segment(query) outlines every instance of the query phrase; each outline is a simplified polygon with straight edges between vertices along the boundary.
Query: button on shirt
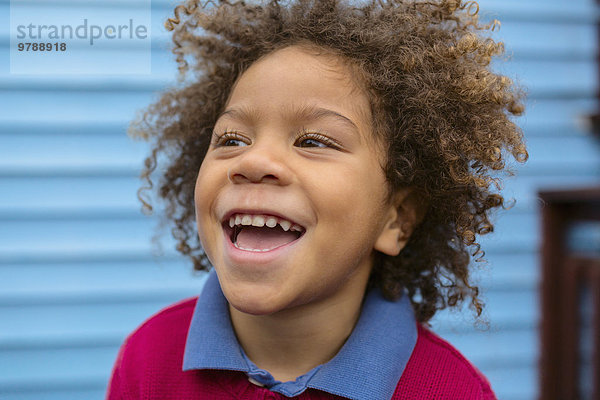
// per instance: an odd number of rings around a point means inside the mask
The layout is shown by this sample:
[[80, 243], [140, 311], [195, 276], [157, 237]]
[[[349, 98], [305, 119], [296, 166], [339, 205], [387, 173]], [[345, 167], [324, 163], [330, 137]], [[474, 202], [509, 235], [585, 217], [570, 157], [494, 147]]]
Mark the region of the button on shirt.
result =
[[379, 290], [373, 289], [367, 293], [358, 322], [349, 338], [334, 358], [299, 377], [295, 381], [279, 382], [267, 371], [256, 366], [245, 354], [236, 337], [231, 324], [227, 300], [221, 290], [215, 271], [211, 270], [192, 316], [184, 353], [183, 370], [205, 369], [239, 371], [245, 372], [250, 381], [288, 397], [294, 397], [311, 388], [352, 399], [389, 400], [393, 395], [395, 388], [414, 349], [417, 338], [417, 327], [412, 307], [406, 294], [394, 302], [383, 299]]

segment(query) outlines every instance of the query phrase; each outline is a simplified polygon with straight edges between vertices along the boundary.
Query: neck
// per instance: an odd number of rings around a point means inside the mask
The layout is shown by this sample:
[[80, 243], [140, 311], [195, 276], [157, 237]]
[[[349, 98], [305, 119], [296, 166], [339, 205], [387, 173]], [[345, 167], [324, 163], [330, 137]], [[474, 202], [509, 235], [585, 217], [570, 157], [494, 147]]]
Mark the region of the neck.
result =
[[336, 355], [352, 332], [360, 314], [363, 296], [337, 296], [321, 302], [296, 307], [268, 315], [252, 315], [243, 313], [230, 306], [230, 313], [233, 327], [240, 343], [246, 354], [257, 366], [270, 372], [275, 379], [283, 382], [292, 381], [319, 365], [326, 363]]

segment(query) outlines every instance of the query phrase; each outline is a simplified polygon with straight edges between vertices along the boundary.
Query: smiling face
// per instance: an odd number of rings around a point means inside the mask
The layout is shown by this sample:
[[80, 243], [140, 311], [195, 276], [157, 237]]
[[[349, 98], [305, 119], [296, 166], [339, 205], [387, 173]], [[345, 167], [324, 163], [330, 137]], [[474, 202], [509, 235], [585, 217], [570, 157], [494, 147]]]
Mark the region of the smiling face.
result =
[[200, 241], [218, 275], [221, 286], [231, 306], [245, 313], [263, 315], [310, 304], [324, 304], [328, 301], [343, 301], [351, 297], [362, 297], [372, 266], [372, 256], [375, 250], [394, 255], [399, 253], [397, 211], [387, 200], [387, 185], [381, 166], [384, 161], [383, 154], [374, 143], [369, 102], [363, 91], [349, 79], [350, 72], [339, 60], [313, 55], [297, 45], [275, 51], [256, 62], [241, 76], [234, 87], [224, 111], [215, 125], [212, 141], [199, 172], [195, 193], [196, 215]]

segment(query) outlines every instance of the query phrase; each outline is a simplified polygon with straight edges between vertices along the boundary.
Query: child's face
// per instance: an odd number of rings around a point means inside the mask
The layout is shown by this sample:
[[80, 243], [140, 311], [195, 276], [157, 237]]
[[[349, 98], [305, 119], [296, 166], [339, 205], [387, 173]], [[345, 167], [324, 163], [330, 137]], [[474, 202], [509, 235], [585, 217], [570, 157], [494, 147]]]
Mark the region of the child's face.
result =
[[[396, 211], [386, 200], [386, 181], [382, 170], [383, 154], [374, 143], [370, 123], [370, 106], [365, 94], [348, 79], [349, 71], [342, 65], [322, 56], [314, 56], [294, 45], [274, 52], [254, 64], [241, 76], [233, 90], [225, 110], [216, 123], [212, 142], [197, 177], [195, 200], [199, 238], [218, 275], [223, 290], [230, 304], [240, 311], [252, 314], [269, 314], [307, 304], [327, 304], [326, 300], [341, 300], [362, 295], [372, 266], [372, 255], [375, 249], [389, 254], [399, 240], [395, 229]], [[230, 228], [230, 218], [242, 223], [239, 227]], [[259, 227], [247, 226], [251, 222]]]

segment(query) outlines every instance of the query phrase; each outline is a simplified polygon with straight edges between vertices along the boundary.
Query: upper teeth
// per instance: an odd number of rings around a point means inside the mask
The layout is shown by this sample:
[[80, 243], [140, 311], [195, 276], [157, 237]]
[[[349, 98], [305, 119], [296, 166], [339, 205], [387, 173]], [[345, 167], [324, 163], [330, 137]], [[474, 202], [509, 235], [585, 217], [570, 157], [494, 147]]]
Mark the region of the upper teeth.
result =
[[244, 226], [249, 226], [262, 227], [266, 225], [267, 227], [272, 228], [279, 224], [284, 231], [292, 230], [293, 231], [303, 231], [302, 227], [284, 219], [278, 218], [273, 216], [261, 215], [239, 214], [232, 215], [229, 220], [229, 226], [232, 227], [241, 225]]

